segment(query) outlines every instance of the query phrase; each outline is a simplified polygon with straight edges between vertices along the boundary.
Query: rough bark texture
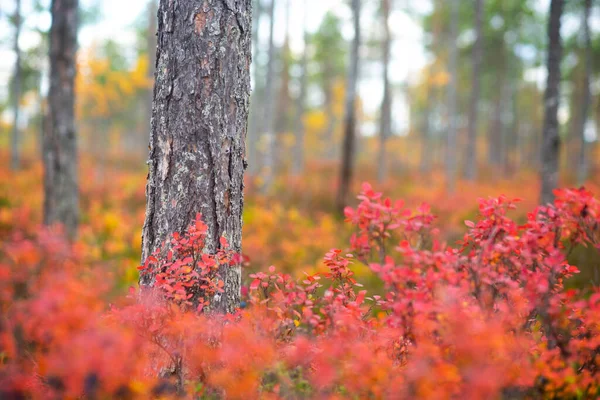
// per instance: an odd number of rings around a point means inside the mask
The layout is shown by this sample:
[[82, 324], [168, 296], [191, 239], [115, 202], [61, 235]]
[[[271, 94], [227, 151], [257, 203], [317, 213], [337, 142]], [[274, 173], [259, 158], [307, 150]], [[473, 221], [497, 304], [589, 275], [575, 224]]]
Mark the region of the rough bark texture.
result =
[[392, 96], [389, 78], [389, 69], [392, 37], [389, 22], [391, 7], [391, 0], [382, 0], [382, 21], [384, 33], [382, 57], [383, 71], [383, 84], [384, 90], [380, 118], [379, 152], [378, 159], [378, 181], [382, 182], [386, 180], [387, 176], [386, 151], [386, 143], [391, 134], [391, 116]]
[[265, 88], [265, 99], [263, 119], [264, 128], [263, 130], [266, 141], [266, 148], [264, 152], [264, 171], [262, 190], [264, 192], [268, 192], [273, 184], [274, 176], [276, 144], [275, 131], [275, 116], [276, 98], [275, 78], [274, 74], [275, 70], [275, 53], [274, 34], [275, 0], [271, 0], [269, 7], [269, 38], [268, 57]]
[[448, 127], [446, 157], [446, 188], [449, 193], [453, 193], [455, 189], [457, 164], [457, 113], [457, 104], [458, 100], [457, 93], [458, 68], [457, 64], [458, 52], [457, 38], [458, 34], [459, 0], [450, 0], [451, 14], [449, 41], [449, 64], [450, 80], [448, 86]]
[[304, 120], [306, 109], [306, 99], [308, 83], [308, 75], [307, 71], [308, 65], [308, 47], [309, 39], [307, 27], [308, 17], [308, 1], [306, 0], [304, 2], [303, 29], [304, 30], [303, 37], [304, 47], [301, 61], [300, 84], [300, 91], [297, 103], [297, 110], [294, 125], [295, 140], [293, 153], [292, 168], [292, 176], [298, 176], [304, 171], [304, 148], [305, 126]]
[[351, 185], [354, 165], [354, 159], [356, 135], [356, 104], [357, 86], [359, 71], [359, 53], [361, 40], [360, 17], [361, 0], [352, 0], [352, 7], [354, 36], [351, 50], [345, 101], [344, 128], [344, 135], [342, 151], [342, 160], [336, 204], [338, 211], [342, 213], [347, 202]]
[[584, 96], [582, 101], [581, 114], [580, 140], [577, 177], [579, 186], [584, 184], [588, 174], [588, 159], [585, 133], [591, 101], [591, 91], [590, 82], [593, 69], [592, 66], [592, 48], [590, 32], [590, 19], [592, 0], [584, 0], [584, 20], [583, 29], [584, 41], [585, 63], [585, 69], [583, 83]]
[[[143, 260], [163, 244], [171, 233], [184, 231], [199, 211], [208, 227], [205, 252], [213, 253], [220, 247], [220, 236], [226, 237], [233, 251], [241, 252], [241, 239], [245, 145], [250, 90], [251, 0], [193, 0], [183, 1], [161, 0], [159, 7], [158, 39], [148, 178], [146, 189], [147, 205], [142, 237], [142, 256]], [[224, 293], [215, 297], [210, 305], [213, 310], [221, 312], [232, 312], [239, 306], [240, 296], [241, 270], [239, 266], [229, 267], [223, 265], [219, 276], [224, 282]], [[155, 280], [150, 275], [139, 278], [142, 286], [152, 286]]]
[[15, 63], [13, 81], [13, 91], [12, 95], [13, 105], [13, 125], [11, 141], [11, 168], [14, 170], [19, 169], [20, 165], [20, 140], [19, 119], [20, 111], [21, 89], [22, 78], [21, 53], [19, 43], [22, 24], [21, 9], [21, 0], [16, 0], [15, 4], [14, 25], [15, 23], [14, 51], [16, 56]]
[[542, 135], [542, 145], [541, 152], [542, 162], [540, 174], [541, 182], [541, 191], [540, 200], [542, 204], [548, 203], [554, 200], [553, 190], [558, 186], [558, 172], [560, 143], [558, 118], [557, 114], [560, 100], [560, 85], [561, 77], [560, 66], [562, 54], [562, 46], [560, 33], [561, 19], [564, 6], [564, 0], [552, 0], [550, 4], [550, 11], [548, 25], [547, 83], [544, 97], [545, 113]]
[[464, 173], [466, 179], [472, 181], [476, 180], [477, 176], [477, 142], [478, 108], [480, 93], [481, 67], [483, 51], [483, 33], [482, 29], [483, 21], [483, 0], [475, 0], [475, 32], [476, 36], [472, 52], [472, 85], [469, 111], [466, 157], [466, 163]]
[[67, 233], [70, 237], [75, 237], [79, 216], [77, 141], [74, 119], [74, 86], [76, 70], [76, 58], [78, 15], [78, 0], [53, 0], [51, 5], [52, 23], [50, 30], [50, 85], [48, 95], [48, 119], [47, 128], [44, 132], [43, 149], [44, 171], [44, 223], [49, 224], [60, 223], [64, 225]]

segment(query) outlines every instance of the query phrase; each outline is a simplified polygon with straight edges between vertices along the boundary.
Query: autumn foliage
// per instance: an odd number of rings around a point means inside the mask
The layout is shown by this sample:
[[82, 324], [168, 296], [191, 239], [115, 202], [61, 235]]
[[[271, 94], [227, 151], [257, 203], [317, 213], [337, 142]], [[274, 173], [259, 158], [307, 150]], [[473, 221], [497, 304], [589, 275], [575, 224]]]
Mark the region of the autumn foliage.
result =
[[[584, 189], [557, 191], [555, 204], [537, 207], [518, 223], [509, 216], [519, 200], [502, 197], [479, 200], [479, 218], [465, 222], [465, 233], [457, 245], [445, 245], [427, 204], [413, 210], [364, 185], [356, 208], [346, 208], [346, 221], [354, 230], [346, 250], [332, 249], [324, 257], [325, 270], [297, 279], [274, 268], [248, 274], [240, 310], [231, 316], [211, 312], [210, 300], [221, 291], [217, 269], [241, 262], [240, 256], [224, 250], [214, 256], [201, 252], [207, 230], [199, 216], [185, 233], [176, 234], [140, 267], [141, 273], [154, 275], [154, 290], [131, 289], [126, 296], [116, 295], [106, 272], [85, 262], [83, 248], [66, 244], [52, 232], [42, 229], [26, 234], [13, 233], [0, 247], [0, 398], [8, 398], [236, 398], [526, 398], [594, 398], [600, 395], [600, 292], [565, 289], [565, 281], [579, 270], [566, 259], [575, 246], [600, 246], [600, 202]], [[364, 264], [381, 281], [381, 292], [367, 292], [354, 272]]]

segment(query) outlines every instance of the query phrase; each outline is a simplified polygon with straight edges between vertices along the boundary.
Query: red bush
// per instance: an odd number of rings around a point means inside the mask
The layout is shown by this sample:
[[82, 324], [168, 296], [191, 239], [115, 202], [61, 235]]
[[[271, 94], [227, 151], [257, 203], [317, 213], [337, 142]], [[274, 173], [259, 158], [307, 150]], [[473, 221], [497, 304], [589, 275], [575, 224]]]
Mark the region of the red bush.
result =
[[[593, 398], [600, 395], [600, 292], [584, 293], [563, 288], [565, 280], [579, 271], [567, 262], [567, 256], [576, 245], [599, 245], [600, 202], [584, 189], [557, 191], [556, 204], [535, 208], [521, 225], [508, 217], [516, 202], [502, 197], [480, 201], [478, 221], [466, 221], [467, 231], [457, 247], [439, 244], [429, 209], [426, 204], [411, 212], [364, 184], [358, 208], [345, 210], [347, 219], [355, 228], [348, 251], [332, 250], [325, 256], [326, 273], [308, 275], [299, 282], [271, 267], [268, 271], [250, 275], [250, 285], [244, 290], [247, 306], [233, 315], [210, 314], [210, 298], [223, 289], [215, 278], [218, 266], [236, 264], [240, 258], [226, 250], [214, 255], [202, 254], [206, 227], [199, 218], [182, 235], [174, 235], [168, 246], [150, 257], [141, 268], [142, 273], [156, 273], [155, 291], [142, 295], [134, 291], [109, 303], [111, 285], [103, 271], [83, 266], [77, 252], [42, 229], [35, 238], [15, 237], [0, 248], [0, 305], [3, 315], [0, 325], [0, 398], [139, 398], [180, 396], [191, 398], [368, 398]], [[352, 266], [358, 262], [367, 264], [384, 284], [384, 292], [368, 294], [356, 280]]]

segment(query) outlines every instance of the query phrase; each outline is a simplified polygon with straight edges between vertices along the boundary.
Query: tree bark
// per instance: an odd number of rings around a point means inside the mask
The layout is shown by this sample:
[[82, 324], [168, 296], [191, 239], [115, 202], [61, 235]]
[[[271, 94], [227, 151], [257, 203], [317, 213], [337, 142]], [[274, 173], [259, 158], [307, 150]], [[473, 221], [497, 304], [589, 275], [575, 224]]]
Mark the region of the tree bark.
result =
[[[251, 0], [191, 0], [180, 2], [161, 0], [159, 7], [157, 66], [151, 127], [149, 171], [146, 189], [147, 204], [142, 236], [142, 261], [157, 250], [172, 233], [184, 231], [195, 217], [196, 213], [201, 213], [208, 230], [204, 251], [212, 254], [220, 248], [220, 237], [226, 238], [232, 251], [239, 253], [241, 249], [241, 236], [245, 159], [245, 142], [250, 93], [251, 33]], [[218, 278], [224, 282], [225, 292], [212, 298], [211, 309], [220, 312], [233, 312], [240, 304], [241, 266], [221, 266]], [[154, 286], [154, 276], [148, 275], [140, 277], [141, 286]]]
[[50, 84], [48, 96], [48, 121], [47, 128], [44, 132], [43, 149], [44, 171], [44, 224], [63, 224], [70, 238], [75, 238], [79, 217], [77, 138], [74, 117], [74, 86], [76, 70], [77, 33], [78, 21], [78, 0], [53, 0], [51, 5], [52, 23], [50, 30]]
[[271, 189], [274, 179], [276, 142], [275, 133], [275, 113], [276, 101], [275, 78], [274, 74], [275, 68], [274, 20], [275, 14], [275, 0], [271, 0], [269, 7], [269, 41], [265, 91], [264, 118], [264, 127], [263, 131], [266, 139], [266, 148], [264, 154], [264, 178], [261, 190], [266, 193]]
[[13, 125], [11, 141], [11, 167], [14, 171], [20, 168], [20, 135], [19, 122], [20, 108], [22, 75], [21, 58], [21, 53], [19, 43], [22, 24], [21, 7], [21, 0], [16, 0], [15, 5], [14, 23], [15, 27], [14, 46], [14, 51], [16, 57], [15, 62], [13, 81], [13, 94], [12, 98], [13, 102]]
[[304, 46], [301, 63], [300, 82], [300, 91], [298, 99], [297, 110], [294, 124], [295, 140], [293, 153], [292, 172], [292, 176], [298, 176], [304, 171], [304, 148], [305, 126], [304, 119], [306, 111], [306, 98], [308, 82], [308, 75], [307, 71], [308, 65], [308, 48], [309, 40], [307, 27], [308, 17], [308, 1], [304, 0], [303, 31], [303, 38]]
[[470, 181], [475, 181], [477, 178], [477, 141], [478, 109], [480, 93], [481, 67], [483, 52], [483, 34], [482, 30], [484, 0], [475, 0], [475, 27], [476, 37], [473, 45], [472, 60], [472, 86], [469, 110], [468, 130], [466, 156], [466, 164], [464, 172], [465, 178]]
[[383, 63], [383, 75], [382, 77], [384, 90], [380, 118], [379, 152], [378, 161], [378, 182], [384, 182], [387, 178], [386, 151], [386, 143], [391, 134], [391, 115], [392, 97], [389, 76], [389, 69], [392, 37], [389, 22], [391, 4], [391, 0], [382, 0], [382, 20], [384, 32], [382, 65]]
[[540, 174], [541, 182], [541, 189], [540, 200], [542, 204], [553, 202], [554, 198], [553, 190], [558, 186], [558, 172], [560, 144], [558, 116], [557, 116], [560, 99], [560, 89], [561, 73], [560, 66], [562, 55], [562, 46], [560, 33], [561, 19], [564, 6], [564, 0], [552, 0], [550, 6], [548, 29], [547, 82], [544, 99], [545, 113], [542, 135], [542, 145], [541, 152], [542, 162]]
[[590, 84], [592, 72], [592, 49], [590, 31], [590, 19], [592, 0], [584, 0], [584, 22], [583, 27], [585, 59], [585, 68], [583, 84], [584, 95], [581, 110], [580, 141], [577, 177], [579, 186], [584, 184], [588, 174], [588, 159], [585, 133], [591, 101], [591, 89]]
[[448, 86], [448, 127], [446, 157], [446, 186], [448, 193], [454, 193], [456, 182], [457, 144], [457, 104], [458, 100], [457, 93], [458, 68], [457, 64], [458, 52], [457, 42], [458, 30], [459, 6], [459, 0], [450, 0], [451, 14], [449, 42], [449, 62], [450, 80]]
[[361, 0], [352, 0], [351, 4], [353, 19], [354, 36], [352, 44], [347, 81], [345, 101], [344, 130], [344, 137], [342, 151], [342, 158], [336, 206], [341, 214], [347, 203], [353, 175], [356, 134], [356, 104], [357, 86], [359, 71], [359, 53], [361, 41], [360, 16]]

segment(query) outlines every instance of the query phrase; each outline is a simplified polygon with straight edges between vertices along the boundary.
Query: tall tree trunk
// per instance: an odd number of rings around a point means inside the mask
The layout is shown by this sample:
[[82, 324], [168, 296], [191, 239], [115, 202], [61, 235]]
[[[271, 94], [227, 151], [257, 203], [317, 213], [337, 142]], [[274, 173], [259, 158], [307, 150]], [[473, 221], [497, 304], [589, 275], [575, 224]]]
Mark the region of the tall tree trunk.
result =
[[450, 194], [454, 192], [456, 183], [457, 143], [457, 126], [458, 116], [457, 103], [458, 99], [457, 94], [458, 66], [457, 67], [458, 49], [457, 44], [459, 9], [459, 0], [450, 0], [451, 12], [449, 47], [449, 61], [450, 81], [448, 85], [448, 121], [449, 123], [447, 136], [446, 163], [446, 180], [447, 190]]
[[63, 224], [69, 237], [75, 238], [79, 217], [77, 138], [74, 117], [74, 88], [76, 69], [77, 32], [78, 22], [78, 0], [53, 0], [51, 6], [52, 22], [50, 30], [50, 84], [48, 96], [48, 122], [43, 141], [44, 179], [44, 223], [49, 224], [59, 223]]
[[[142, 260], [147, 259], [172, 233], [184, 231], [199, 211], [208, 229], [204, 252], [215, 253], [221, 246], [220, 237], [225, 237], [234, 252], [241, 252], [241, 237], [245, 143], [250, 92], [251, 0], [233, 2], [197, 0], [178, 2], [161, 0], [159, 8], [157, 69], [154, 93], [148, 179], [146, 189], [147, 204], [142, 236]], [[222, 266], [218, 276], [224, 283], [225, 292], [212, 300], [210, 307], [219, 312], [232, 312], [239, 306], [240, 296], [241, 270], [239, 266], [231, 267]], [[154, 276], [147, 275], [140, 278], [140, 285], [151, 287], [154, 283]], [[197, 295], [201, 288], [193, 288]]]
[[389, 79], [389, 70], [391, 46], [391, 32], [389, 24], [389, 20], [391, 4], [391, 0], [382, 0], [382, 20], [384, 32], [382, 65], [383, 63], [383, 83], [384, 91], [381, 110], [380, 119], [379, 152], [378, 161], [378, 181], [381, 182], [385, 181], [387, 177], [386, 152], [386, 143], [391, 134], [391, 109], [392, 97]]
[[[156, 50], [157, 42], [156, 38], [157, 22], [157, 0], [151, 0], [148, 6], [148, 29], [146, 38], [148, 53], [148, 67], [147, 76], [150, 81], [154, 81], [156, 69]], [[153, 92], [150, 87], [147, 92], [147, 96], [144, 103], [145, 108], [143, 142], [142, 154], [144, 158], [148, 156], [148, 147], [144, 144], [148, 142], [151, 128], [152, 104]]]
[[336, 205], [339, 212], [342, 213], [347, 203], [353, 175], [356, 134], [356, 106], [357, 86], [359, 71], [359, 55], [361, 39], [360, 18], [361, 0], [352, 0], [351, 4], [353, 19], [354, 36], [352, 44], [347, 81], [345, 101], [344, 130], [344, 135], [342, 153], [342, 158]]
[[590, 19], [592, 0], [585, 0], [584, 5], [584, 22], [583, 26], [585, 59], [585, 68], [583, 84], [584, 88], [584, 95], [582, 103], [581, 112], [580, 141], [577, 176], [579, 185], [583, 185], [588, 175], [588, 160], [585, 133], [591, 101], [591, 92], [590, 83], [592, 72], [592, 52], [590, 32]]
[[548, 25], [548, 31], [547, 82], [544, 99], [545, 111], [544, 124], [542, 134], [542, 162], [540, 174], [541, 182], [541, 191], [540, 200], [542, 204], [548, 203], [554, 200], [553, 190], [558, 186], [560, 141], [558, 118], [557, 114], [560, 100], [560, 85], [561, 77], [560, 66], [562, 55], [562, 46], [560, 33], [561, 19], [564, 6], [564, 0], [551, 0]]
[[308, 47], [309, 41], [307, 25], [308, 19], [308, 0], [304, 0], [303, 29], [303, 38], [304, 46], [301, 63], [300, 82], [300, 91], [297, 104], [297, 111], [295, 117], [294, 127], [295, 139], [293, 154], [292, 171], [292, 176], [298, 176], [304, 171], [304, 147], [305, 125], [304, 120], [306, 109], [306, 98], [308, 82], [308, 75], [307, 71], [308, 63]]
[[[291, 59], [290, 42], [290, 28], [291, 6], [291, 0], [285, 0], [285, 31], [284, 40], [280, 55], [280, 63], [281, 71], [279, 81], [279, 92], [277, 104], [276, 132], [287, 132], [289, 128], [289, 114], [292, 107], [289, 88], [290, 80], [290, 63]], [[278, 135], [277, 140], [281, 142], [281, 135]], [[278, 148], [281, 148], [281, 143], [278, 143]], [[279, 157], [275, 157], [277, 161]]]
[[260, 49], [259, 33], [260, 21], [263, 12], [262, 5], [262, 0], [254, 0], [253, 3], [255, 5], [253, 10], [254, 14], [252, 41], [253, 56], [254, 60], [253, 75], [254, 89], [251, 98], [251, 104], [250, 117], [247, 142], [246, 144], [248, 165], [250, 175], [255, 175], [258, 171], [258, 152], [257, 143], [260, 136], [259, 134], [261, 115], [260, 111], [262, 111], [260, 102], [262, 90], [261, 86], [262, 82], [260, 73], [261, 69], [257, 62]]
[[22, 75], [21, 58], [21, 54], [19, 42], [22, 24], [21, 7], [21, 0], [16, 0], [15, 5], [14, 23], [15, 27], [14, 46], [14, 50], [16, 58], [15, 63], [13, 81], [13, 94], [12, 98], [13, 102], [13, 125], [11, 141], [11, 167], [14, 171], [20, 168], [20, 135], [19, 122], [20, 108]]
[[265, 93], [264, 116], [263, 122], [265, 127], [263, 131], [267, 142], [264, 157], [264, 179], [262, 189], [263, 192], [268, 192], [271, 188], [274, 180], [275, 170], [275, 154], [276, 150], [275, 125], [275, 109], [276, 105], [275, 96], [276, 96], [274, 70], [275, 64], [274, 26], [275, 8], [275, 0], [271, 0], [269, 8], [269, 36], [268, 59], [266, 77]]
[[472, 60], [472, 86], [469, 110], [468, 130], [466, 156], [466, 163], [464, 173], [465, 178], [470, 181], [475, 181], [477, 177], [477, 142], [478, 110], [480, 91], [481, 71], [481, 67], [483, 51], [483, 31], [482, 33], [484, 0], [475, 0], [475, 31], [476, 37], [473, 45]]

